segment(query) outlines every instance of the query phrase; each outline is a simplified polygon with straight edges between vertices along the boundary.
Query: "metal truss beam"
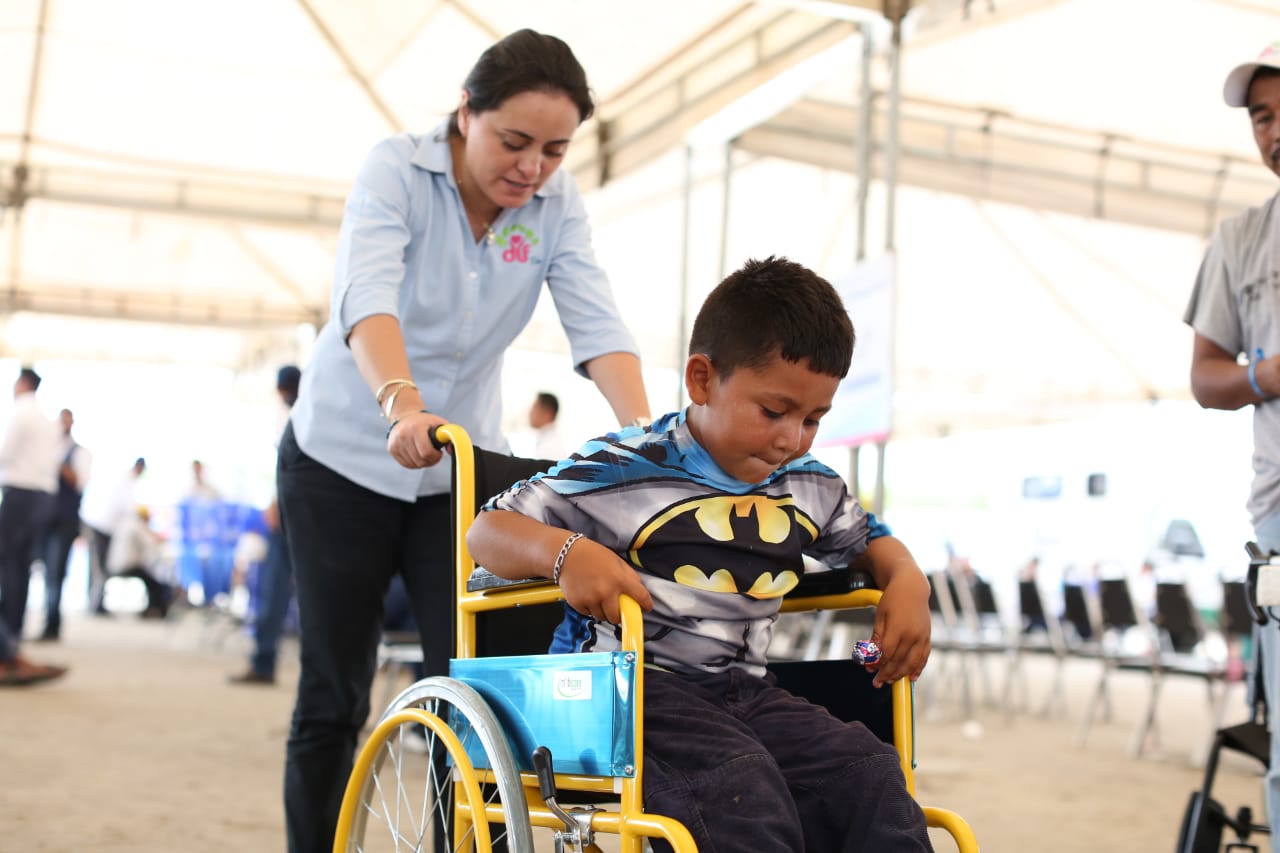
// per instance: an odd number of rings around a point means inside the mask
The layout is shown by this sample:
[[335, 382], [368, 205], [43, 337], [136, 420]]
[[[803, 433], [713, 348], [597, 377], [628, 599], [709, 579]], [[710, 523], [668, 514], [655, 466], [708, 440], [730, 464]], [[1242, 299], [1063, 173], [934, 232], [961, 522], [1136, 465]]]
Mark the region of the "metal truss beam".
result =
[[[1034, 121], [988, 110], [903, 98], [899, 111], [898, 180], [903, 184], [969, 197], [1205, 236], [1221, 218], [1260, 202], [1274, 192], [1274, 178], [1258, 162], [1234, 155], [1190, 149]], [[858, 117], [854, 106], [805, 99], [741, 136], [736, 145], [746, 151], [851, 172], [855, 169], [853, 133]], [[874, 176], [884, 178], [887, 99], [880, 93], [876, 98], [870, 165]]]

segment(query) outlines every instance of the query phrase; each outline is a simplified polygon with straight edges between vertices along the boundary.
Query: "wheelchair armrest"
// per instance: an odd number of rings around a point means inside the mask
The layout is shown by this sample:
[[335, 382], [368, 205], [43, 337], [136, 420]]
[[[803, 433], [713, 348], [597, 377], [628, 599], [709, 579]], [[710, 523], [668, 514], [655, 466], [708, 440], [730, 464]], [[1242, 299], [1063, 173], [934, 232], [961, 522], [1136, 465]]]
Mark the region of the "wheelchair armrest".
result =
[[873, 589], [877, 588], [870, 574], [864, 570], [851, 567], [818, 572], [807, 572], [802, 575], [796, 587], [783, 596], [787, 599], [832, 595], [838, 595], [863, 589]]
[[482, 567], [477, 566], [468, 577], [466, 584], [466, 592], [478, 592], [486, 590], [502, 588], [515, 588], [532, 585], [549, 584], [550, 580], [543, 578], [509, 579], [497, 576]]

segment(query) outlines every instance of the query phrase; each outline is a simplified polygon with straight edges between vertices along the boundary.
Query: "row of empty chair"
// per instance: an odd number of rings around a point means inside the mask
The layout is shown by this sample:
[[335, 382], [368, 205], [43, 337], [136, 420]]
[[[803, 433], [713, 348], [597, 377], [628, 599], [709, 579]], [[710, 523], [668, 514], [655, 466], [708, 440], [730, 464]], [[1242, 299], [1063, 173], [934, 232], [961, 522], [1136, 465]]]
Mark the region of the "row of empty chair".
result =
[[[1206, 630], [1184, 583], [1155, 583], [1150, 613], [1136, 604], [1126, 579], [1102, 579], [1092, 588], [1070, 583], [1062, 585], [1062, 613], [1052, 612], [1034, 579], [1019, 581], [1016, 619], [1001, 614], [990, 583], [980, 578], [941, 571], [932, 573], [935, 662], [931, 664], [932, 687], [944, 695], [958, 697], [962, 715], [972, 717], [975, 690], [989, 706], [1002, 707], [1006, 714], [1032, 709], [1024, 661], [1029, 654], [1053, 657], [1052, 675], [1038, 712], [1046, 716], [1065, 712], [1067, 705], [1064, 669], [1070, 659], [1087, 659], [1097, 663], [1097, 674], [1086, 701], [1077, 739], [1082, 747], [1095, 720], [1112, 718], [1111, 677], [1119, 671], [1140, 673], [1149, 680], [1146, 700], [1131, 742], [1131, 754], [1140, 755], [1158, 738], [1158, 704], [1167, 680], [1172, 677], [1196, 678], [1205, 684], [1210, 718], [1204, 744], [1223, 721], [1231, 661], [1227, 653], [1232, 642], [1251, 633], [1243, 582], [1223, 582], [1223, 605], [1216, 625]], [[989, 662], [1002, 660], [1004, 673], [1001, 699], [997, 704]], [[1191, 756], [1194, 764], [1203, 760], [1202, 750]]]

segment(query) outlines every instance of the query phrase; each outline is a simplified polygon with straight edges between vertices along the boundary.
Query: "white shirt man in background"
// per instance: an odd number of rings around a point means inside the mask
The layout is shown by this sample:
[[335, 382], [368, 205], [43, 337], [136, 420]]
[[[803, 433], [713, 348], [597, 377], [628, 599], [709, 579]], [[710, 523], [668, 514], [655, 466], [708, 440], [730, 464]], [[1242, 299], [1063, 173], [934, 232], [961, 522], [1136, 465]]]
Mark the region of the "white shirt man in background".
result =
[[136, 482], [146, 469], [146, 460], [140, 456], [129, 469], [107, 490], [94, 489], [87, 495], [81, 510], [81, 519], [89, 529], [90, 541], [90, 570], [88, 582], [89, 612], [100, 615], [107, 613], [103, 604], [107, 556], [112, 537], [125, 521], [136, 512], [137, 504], [135, 493]]
[[36, 542], [45, 529], [52, 512], [57, 485], [61, 431], [55, 422], [40, 411], [36, 401], [36, 393], [41, 378], [31, 367], [23, 367], [14, 385], [14, 404], [0, 444], [0, 614], [13, 637], [20, 642], [22, 637], [31, 568]]
[[558, 425], [559, 400], [553, 393], [543, 391], [538, 393], [530, 409], [529, 422], [536, 432], [536, 437], [534, 453], [535, 458], [559, 461], [568, 455], [566, 446]]

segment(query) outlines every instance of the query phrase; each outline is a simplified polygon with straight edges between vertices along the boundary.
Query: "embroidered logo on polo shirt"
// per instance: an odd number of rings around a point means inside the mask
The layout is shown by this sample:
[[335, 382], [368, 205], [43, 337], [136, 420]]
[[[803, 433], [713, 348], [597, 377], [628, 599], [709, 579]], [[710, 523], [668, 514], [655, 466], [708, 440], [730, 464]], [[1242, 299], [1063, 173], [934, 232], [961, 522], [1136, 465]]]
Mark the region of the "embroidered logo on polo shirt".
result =
[[526, 263], [530, 261], [531, 251], [539, 243], [539, 239], [531, 229], [521, 224], [508, 225], [495, 235], [495, 243], [504, 249], [502, 256], [503, 261], [510, 263]]

